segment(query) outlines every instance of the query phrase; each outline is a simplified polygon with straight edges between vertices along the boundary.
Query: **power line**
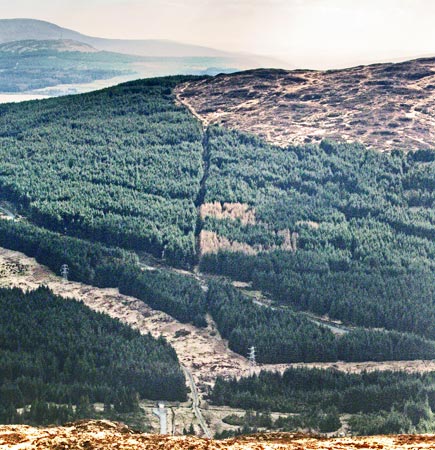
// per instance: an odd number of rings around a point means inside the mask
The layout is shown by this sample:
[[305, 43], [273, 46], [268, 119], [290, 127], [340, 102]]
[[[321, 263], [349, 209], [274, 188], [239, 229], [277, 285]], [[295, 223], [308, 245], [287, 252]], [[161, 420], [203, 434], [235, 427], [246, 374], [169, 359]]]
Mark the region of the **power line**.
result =
[[[61, 267], [60, 271], [61, 275], [64, 280], [64, 281], [68, 281], [69, 269], [69, 267], [65, 262]], [[67, 257], [66, 242], [67, 227], [65, 227], [64, 230], [64, 249], [63, 247], [64, 255], [64, 259], [65, 261]]]

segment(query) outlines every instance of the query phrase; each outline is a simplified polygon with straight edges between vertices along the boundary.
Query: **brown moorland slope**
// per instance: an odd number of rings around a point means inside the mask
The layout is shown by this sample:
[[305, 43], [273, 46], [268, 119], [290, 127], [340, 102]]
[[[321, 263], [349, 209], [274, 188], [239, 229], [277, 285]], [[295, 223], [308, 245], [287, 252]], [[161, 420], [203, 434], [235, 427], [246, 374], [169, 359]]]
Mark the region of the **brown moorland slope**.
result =
[[0, 448], [25, 450], [36, 449], [58, 450], [63, 449], [102, 449], [115, 448], [119, 450], [151, 450], [155, 449], [168, 450], [215, 450], [219, 449], [244, 450], [286, 449], [292, 450], [361, 449], [426, 449], [435, 447], [435, 435], [410, 435], [388, 436], [333, 438], [329, 439], [312, 437], [299, 434], [276, 433], [272, 434], [260, 434], [221, 441], [214, 441], [188, 436], [167, 436], [144, 434], [138, 433], [121, 424], [107, 421], [89, 421], [75, 422], [62, 427], [44, 428], [37, 428], [21, 425], [0, 426]]
[[185, 105], [206, 125], [214, 123], [256, 134], [277, 145], [316, 143], [325, 138], [349, 142], [360, 142], [368, 147], [383, 151], [395, 149], [412, 150], [433, 147], [435, 139], [435, 57], [399, 63], [363, 66], [342, 70], [324, 71], [259, 69], [190, 82], [180, 85], [176, 92], [178, 100]]

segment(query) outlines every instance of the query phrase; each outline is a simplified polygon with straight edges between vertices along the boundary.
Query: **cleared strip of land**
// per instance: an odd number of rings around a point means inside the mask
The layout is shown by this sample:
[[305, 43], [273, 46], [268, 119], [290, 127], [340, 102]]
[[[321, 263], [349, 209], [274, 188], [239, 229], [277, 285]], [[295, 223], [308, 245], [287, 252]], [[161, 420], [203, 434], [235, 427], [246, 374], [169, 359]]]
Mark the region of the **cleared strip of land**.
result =
[[260, 365], [252, 368], [245, 358], [229, 350], [227, 342], [221, 338], [212, 320], [208, 316], [208, 328], [200, 329], [188, 324], [182, 324], [165, 313], [153, 310], [138, 299], [120, 294], [117, 289], [102, 289], [76, 282], [65, 282], [45, 267], [21, 253], [0, 248], [0, 287], [17, 287], [25, 290], [34, 289], [42, 285], [49, 287], [54, 293], [63, 297], [79, 299], [94, 310], [105, 313], [145, 333], [150, 333], [156, 337], [162, 335], [169, 341], [176, 351], [181, 363], [191, 371], [200, 392], [204, 392], [204, 387], [212, 383], [217, 376], [245, 376], [261, 370], [273, 370], [282, 371], [289, 367], [308, 367], [331, 368], [348, 372], [355, 372], [379, 370], [402, 370], [410, 372], [418, 372], [435, 371], [435, 361], [399, 361], [346, 363], [342, 362], [298, 364]]

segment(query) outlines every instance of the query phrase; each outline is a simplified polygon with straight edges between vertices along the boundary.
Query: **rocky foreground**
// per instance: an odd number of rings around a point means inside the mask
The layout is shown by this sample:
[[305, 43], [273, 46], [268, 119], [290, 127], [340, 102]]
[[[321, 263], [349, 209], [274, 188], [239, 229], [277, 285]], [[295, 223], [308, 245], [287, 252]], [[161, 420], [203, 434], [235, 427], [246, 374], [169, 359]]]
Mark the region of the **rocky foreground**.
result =
[[0, 449], [54, 449], [58, 450], [69, 449], [108, 449], [129, 450], [156, 449], [181, 450], [248, 449], [262, 450], [269, 449], [296, 449], [300, 450], [321, 449], [424, 449], [435, 448], [435, 435], [409, 435], [322, 439], [299, 434], [280, 433], [268, 434], [261, 434], [222, 441], [214, 441], [188, 436], [181, 436], [173, 437], [138, 433], [121, 424], [107, 421], [90, 421], [78, 422], [61, 427], [37, 428], [21, 425], [0, 426]]

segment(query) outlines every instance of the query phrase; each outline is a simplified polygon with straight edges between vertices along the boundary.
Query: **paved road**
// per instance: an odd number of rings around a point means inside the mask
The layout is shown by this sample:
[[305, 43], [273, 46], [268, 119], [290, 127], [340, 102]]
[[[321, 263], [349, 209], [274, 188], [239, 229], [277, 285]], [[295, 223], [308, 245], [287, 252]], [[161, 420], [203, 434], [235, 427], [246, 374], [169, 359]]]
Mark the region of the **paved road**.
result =
[[307, 316], [306, 317], [312, 322], [320, 326], [322, 326], [328, 328], [335, 334], [340, 336], [348, 333], [352, 331], [352, 327], [348, 327], [344, 325], [333, 322], [320, 318], [314, 316], [309, 313], [303, 313]]
[[211, 438], [212, 437], [204, 418], [201, 411], [199, 407], [199, 400], [197, 388], [192, 375], [190, 371], [186, 367], [182, 366], [182, 368], [189, 382], [191, 389], [193, 401], [192, 403], [192, 407], [195, 415], [204, 433], [207, 438]]
[[4, 213], [6, 215], [11, 219], [15, 219], [15, 215], [10, 211], [4, 207], [0, 205], [0, 212]]
[[[342, 335], [346, 334], [351, 331], [352, 331], [352, 327], [347, 327], [347, 326], [330, 321], [324, 319], [316, 316], [308, 312], [302, 312], [306, 318], [317, 325], [325, 327], [331, 330], [334, 334], [338, 335]], [[258, 299], [254, 299], [253, 302], [255, 304], [262, 307], [269, 308], [275, 311], [283, 310], [288, 309], [284, 306], [271, 306], [273, 305], [262, 301]]]

